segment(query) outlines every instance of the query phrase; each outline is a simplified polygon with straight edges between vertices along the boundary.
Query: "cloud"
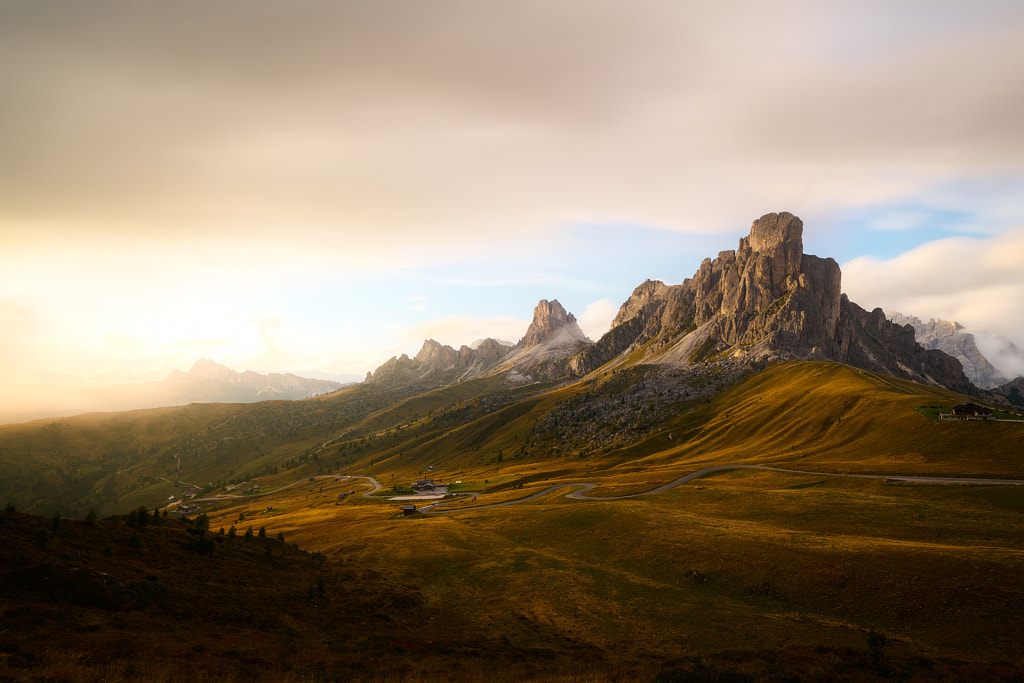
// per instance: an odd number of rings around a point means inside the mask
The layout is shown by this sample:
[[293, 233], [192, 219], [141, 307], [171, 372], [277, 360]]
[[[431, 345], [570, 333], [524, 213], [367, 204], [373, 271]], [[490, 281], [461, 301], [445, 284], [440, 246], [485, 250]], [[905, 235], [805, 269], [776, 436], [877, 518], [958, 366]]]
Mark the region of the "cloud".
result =
[[611, 323], [618, 311], [619, 306], [614, 304], [610, 299], [605, 298], [588, 304], [586, 309], [579, 317], [579, 325], [587, 336], [594, 341], [598, 340], [603, 334], [609, 330]]
[[520, 320], [510, 316], [499, 316], [492, 318], [478, 318], [463, 316], [450, 316], [424, 322], [402, 330], [402, 336], [407, 340], [406, 351], [402, 351], [411, 355], [418, 351], [424, 340], [432, 339], [456, 349], [482, 338], [491, 338], [517, 341], [523, 337], [530, 323], [530, 320]]
[[[513, 3], [313, 1], [120, 3], [56, 1], [4, 3], [0, 28], [0, 295], [32, 311], [39, 329], [15, 342], [50, 370], [139, 373], [213, 354], [230, 363], [310, 363], [353, 371], [378, 366], [381, 353], [415, 351], [428, 336], [455, 346], [486, 336], [519, 339], [527, 327], [492, 295], [500, 290], [536, 299], [592, 287], [575, 306], [654, 276], [678, 283], [706, 254], [707, 235], [737, 234], [766, 211], [793, 210], [813, 229], [816, 220], [871, 205], [901, 209], [871, 226], [892, 241], [933, 228], [935, 210], [964, 210], [979, 235], [996, 235], [1024, 219], [1024, 84], [1015, 67], [1024, 62], [1024, 4], [994, 0], [912, 2], [787, 0], [770, 3], [723, 1], [596, 3], [579, 0], [525, 0]], [[916, 274], [905, 277], [889, 261], [852, 261], [845, 278], [868, 298], [945, 311], [966, 323], [1021, 319], [1012, 244], [979, 253], [966, 241], [923, 248], [900, 262]], [[597, 338], [613, 307], [597, 300], [579, 318], [588, 335]], [[435, 320], [414, 325], [428, 304], [407, 295], [427, 291]], [[647, 241], [654, 230], [686, 235], [689, 252], [669, 238]], [[256, 331], [251, 320], [279, 314], [282, 326]], [[988, 269], [962, 262], [965, 253], [988, 260]], [[433, 287], [400, 286], [428, 273]], [[884, 290], [870, 279], [883, 274], [897, 279]], [[356, 332], [332, 326], [337, 319], [360, 323]]]
[[1018, 168], [1024, 155], [1024, 87], [1009, 66], [1024, 61], [1019, 34], [1023, 11], [1013, 3], [941, 2], [895, 8], [877, 3], [664, 3], [651, 0], [623, 5], [574, 1], [483, 4], [452, 0], [429, 3], [275, 3], [263, 1], [227, 5], [194, 1], [124, 7], [103, 3], [84, 6], [68, 0], [61, 11], [28, 3], [7, 12], [0, 29], [0, 81], [8, 95], [0, 120], [6, 135], [0, 181], [3, 221], [26, 234], [61, 229], [122, 236], [145, 231], [205, 241], [214, 236], [272, 241], [299, 236], [332, 248], [373, 248], [384, 240], [404, 248], [490, 242], [509, 231], [541, 238], [551, 226], [573, 221], [624, 220], [694, 232], [721, 230], [781, 206], [800, 211], [895, 196], [965, 171], [995, 173]]
[[1024, 227], [1000, 235], [984, 238], [955, 237], [933, 241], [888, 260], [865, 257], [855, 259], [843, 265], [843, 289], [853, 301], [868, 309], [880, 307], [889, 312], [898, 311], [925, 319], [934, 318], [960, 322], [981, 341], [986, 335], [1000, 335], [1020, 345], [1024, 340]]

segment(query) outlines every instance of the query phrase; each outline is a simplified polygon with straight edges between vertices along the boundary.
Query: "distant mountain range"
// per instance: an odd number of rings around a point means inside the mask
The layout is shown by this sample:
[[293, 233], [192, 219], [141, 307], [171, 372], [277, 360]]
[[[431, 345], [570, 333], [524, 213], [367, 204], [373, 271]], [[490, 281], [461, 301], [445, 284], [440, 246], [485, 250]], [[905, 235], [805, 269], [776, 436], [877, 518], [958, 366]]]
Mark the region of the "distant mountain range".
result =
[[[889, 315], [890, 320], [900, 325], [910, 325], [914, 328], [917, 341], [925, 348], [941, 350], [960, 361], [968, 378], [977, 386], [984, 389], [994, 389], [1009, 382], [1008, 378], [983, 355], [976, 344], [974, 335], [963, 331], [965, 327], [958, 322], [932, 319], [926, 322], [914, 316], [895, 312]], [[1024, 353], [1010, 342], [1006, 342], [1008, 352], [1024, 360]]]
[[608, 332], [595, 342], [586, 338], [572, 315], [556, 301], [541, 300], [526, 335], [514, 346], [486, 339], [475, 348], [464, 346], [457, 350], [428, 339], [415, 357], [395, 357], [367, 376], [367, 383], [415, 382], [440, 385], [504, 371], [510, 383], [578, 378], [636, 366], [702, 374], [726, 383], [772, 362], [786, 359], [831, 360], [977, 396], [979, 392], [956, 359], [944, 351], [927, 348], [916, 342], [914, 329], [891, 322], [880, 308], [867, 313], [841, 293], [841, 271], [835, 260], [802, 253], [802, 220], [788, 213], [768, 214], [756, 220], [736, 250], [721, 251], [716, 259], [706, 258], [695, 275], [672, 287], [656, 280], [642, 283], [622, 305]]
[[[29, 413], [10, 417], [7, 421], [20, 421], [63, 414], [68, 415], [86, 412], [115, 411], [185, 405], [192, 403], [248, 403], [273, 399], [296, 400], [332, 392], [347, 384], [335, 381], [305, 378], [290, 374], [273, 373], [265, 375], [250, 371], [238, 372], [208, 359], [199, 359], [187, 373], [176, 369], [165, 380], [133, 383], [86, 389], [70, 386], [63, 395], [55, 395], [50, 406], [34, 409]], [[0, 421], [4, 421], [7, 416], [0, 415]]]

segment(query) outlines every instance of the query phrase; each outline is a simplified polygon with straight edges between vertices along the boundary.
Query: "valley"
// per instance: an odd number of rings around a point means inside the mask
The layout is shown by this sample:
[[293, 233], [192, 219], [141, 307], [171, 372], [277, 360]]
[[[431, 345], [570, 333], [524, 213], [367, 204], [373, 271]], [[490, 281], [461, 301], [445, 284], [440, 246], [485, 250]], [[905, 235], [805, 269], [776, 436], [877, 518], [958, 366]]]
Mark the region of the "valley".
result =
[[[397, 401], [338, 430], [308, 426], [299, 444], [267, 450], [267, 459], [235, 473], [245, 484], [232, 492], [197, 496], [216, 548], [208, 558], [169, 547], [148, 559], [205, 577], [219, 576], [235, 547], [252, 550], [252, 569], [237, 565], [238, 580], [255, 582], [259, 553], [279, 554], [272, 541], [280, 537], [299, 555], [281, 582], [313, 582], [302, 563], [330, 576], [354, 572], [376, 579], [338, 582], [365, 592], [361, 607], [330, 601], [335, 614], [356, 629], [359, 653], [325, 635], [295, 637], [316, 620], [295, 614], [259, 637], [256, 649], [238, 650], [248, 629], [214, 601], [200, 620], [232, 624], [233, 636], [205, 627], [185, 638], [197, 663], [219, 652], [218, 680], [239, 680], [261, 669], [274, 680], [480, 680], [614, 680], [671, 680], [672, 672], [709, 671], [755, 681], [767, 669], [805, 678], [954, 680], [965, 674], [1006, 681], [1020, 675], [1019, 634], [1024, 631], [1023, 487], [970, 480], [1021, 480], [1024, 424], [931, 421], [916, 408], [959, 401], [955, 393], [830, 363], [792, 362], [769, 367], [707, 401], [676, 403], [672, 417], [629, 443], [586, 453], [536, 438], [535, 423], [594, 387], [580, 382], [538, 393], [519, 389], [476, 418], [483, 385], [460, 384]], [[476, 497], [408, 515], [391, 498], [425, 475]], [[144, 531], [142, 551], [114, 549], [113, 558], [134, 557], [158, 583], [179, 583], [145, 561], [157, 527]], [[86, 639], [69, 634], [64, 650], [47, 648], [30, 670], [73, 660]], [[57, 534], [34, 561], [74, 565]], [[416, 607], [386, 608], [387, 619], [367, 622], [361, 616], [393, 601], [399, 584]], [[197, 472], [215, 472], [204, 458], [184, 458], [182, 480], [202, 481]], [[109, 638], [118, 610], [90, 617], [94, 635]], [[213, 406], [208, 430], [249, 423], [243, 412], [229, 419]], [[885, 634], [884, 661], [871, 662], [866, 640], [872, 631]], [[50, 622], [24, 623], [27, 607], [6, 610], [31, 634]], [[126, 497], [128, 506], [153, 493], [167, 482], [141, 487]], [[155, 645], [133, 645], [144, 661], [166, 658]], [[102, 665], [75, 664], [95, 673], [125, 664], [115, 653]], [[168, 615], [153, 622], [180, 634], [186, 623]], [[282, 669], [281, 649], [296, 648], [291, 669]], [[321, 674], [303, 668], [315, 651]], [[170, 507], [166, 534], [181, 527]], [[172, 671], [153, 666], [163, 680], [179, 680]], [[570, 435], [576, 428], [562, 416], [556, 423]], [[296, 586], [293, 600], [305, 600], [305, 587]], [[330, 401], [354, 401], [344, 390]], [[225, 467], [237, 467], [227, 450]]]

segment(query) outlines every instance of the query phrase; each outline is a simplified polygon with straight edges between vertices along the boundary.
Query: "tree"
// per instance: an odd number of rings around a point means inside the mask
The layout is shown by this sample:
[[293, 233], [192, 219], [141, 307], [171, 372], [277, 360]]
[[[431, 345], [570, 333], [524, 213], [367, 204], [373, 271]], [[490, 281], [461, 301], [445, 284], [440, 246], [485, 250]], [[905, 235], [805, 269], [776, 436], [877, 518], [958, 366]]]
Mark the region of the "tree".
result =
[[53, 534], [57, 534], [59, 531], [61, 526], [62, 518], [60, 511], [56, 511], [54, 515], [51, 520], [51, 530]]
[[90, 526], [94, 526], [97, 518], [97, 514], [95, 509], [90, 509], [85, 519], [86, 524]]
[[190, 532], [200, 537], [204, 536], [207, 531], [209, 531], [210, 523], [209, 519], [205, 513], [204, 513], [191, 520], [191, 525]]
[[251, 540], [254, 536], [252, 526], [249, 526], [247, 530], [244, 535], [244, 539], [247, 540]]
[[236, 528], [233, 524], [229, 529], [226, 535], [230, 538], [234, 538], [237, 534]]
[[262, 540], [266, 540], [266, 532], [265, 527], [261, 526], [258, 533], [258, 538]]

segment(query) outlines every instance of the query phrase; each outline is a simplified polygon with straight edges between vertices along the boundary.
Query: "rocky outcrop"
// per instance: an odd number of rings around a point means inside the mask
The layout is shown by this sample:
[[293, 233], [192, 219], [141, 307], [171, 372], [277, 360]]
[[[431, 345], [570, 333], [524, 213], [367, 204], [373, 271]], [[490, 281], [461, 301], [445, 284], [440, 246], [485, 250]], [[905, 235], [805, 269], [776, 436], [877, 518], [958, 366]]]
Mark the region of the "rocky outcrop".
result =
[[451, 346], [443, 345], [432, 339], [427, 339], [414, 358], [410, 358], [405, 354], [399, 357], [392, 357], [373, 372], [368, 373], [364, 383], [373, 384], [397, 384], [428, 381], [440, 384], [468, 379], [484, 374], [509, 354], [511, 348], [494, 339], [484, 339], [475, 349], [464, 345], [457, 351]]
[[570, 345], [578, 342], [590, 343], [579, 327], [575, 316], [567, 311], [557, 300], [541, 300], [535, 308], [533, 319], [524, 336], [515, 347], [516, 351], [567, 341]]
[[1011, 381], [992, 390], [993, 393], [1003, 397], [1012, 405], [1018, 407], [1024, 407], [1024, 377], [1019, 377]]
[[495, 339], [487, 339], [475, 344], [475, 348], [463, 345], [457, 352], [453, 347], [428, 339], [414, 358], [394, 357], [372, 373], [368, 373], [365, 383], [402, 383], [432, 381], [439, 383], [461, 381], [496, 372], [507, 372], [519, 382], [554, 378], [570, 374], [568, 366], [570, 359], [592, 343], [581, 330], [574, 315], [570, 313], [556, 300], [540, 300], [535, 309], [533, 319], [524, 336], [517, 344], [511, 347]]
[[914, 316], [895, 312], [888, 315], [891, 321], [902, 326], [909, 325], [913, 328], [917, 342], [927, 349], [938, 349], [959, 360], [965, 374], [973, 384], [983, 389], [991, 389], [1006, 384], [1008, 380], [989, 361], [978, 348], [973, 335], [963, 331], [964, 327], [957, 322], [931, 319], [927, 323]]
[[748, 236], [740, 239], [737, 250], [719, 252], [717, 259], [706, 258], [695, 275], [675, 287], [651, 280], [641, 284], [619, 310], [611, 330], [569, 362], [570, 371], [581, 376], [604, 366], [608, 368], [639, 363], [652, 363], [684, 368], [711, 362], [758, 367], [767, 362], [786, 358], [829, 359], [964, 391], [972, 388], [956, 361], [941, 353], [930, 353], [915, 343], [912, 333], [888, 321], [880, 310], [868, 314], [841, 294], [841, 271], [835, 260], [802, 253], [802, 221], [791, 213], [768, 214], [755, 221]]
[[781, 359], [831, 360], [970, 393], [976, 391], [963, 372], [960, 362], [941, 351], [922, 348], [915, 340], [913, 329], [891, 323], [880, 309], [868, 313], [841, 294], [841, 271], [835, 260], [802, 253], [802, 221], [790, 213], [772, 213], [755, 220], [748, 235], [740, 239], [737, 249], [720, 252], [716, 259], [706, 258], [694, 276], [675, 286], [649, 280], [638, 286], [619, 310], [610, 329], [596, 344], [586, 338], [573, 316], [556, 300], [539, 302], [525, 336], [510, 350], [491, 340], [490, 347], [452, 349], [429, 339], [415, 359], [392, 359], [367, 380], [380, 381], [382, 376], [419, 378], [446, 372], [454, 380], [500, 371], [519, 381], [584, 376], [594, 372], [645, 364], [680, 369], [715, 366], [729, 369], [728, 376]]
[[839, 345], [838, 353], [832, 358], [863, 369], [874, 370], [928, 384], [943, 386], [966, 394], [977, 395], [977, 390], [966, 376], [958, 360], [939, 350], [926, 349], [916, 342], [912, 326], [897, 325], [888, 320], [883, 310], [878, 307], [869, 313], [842, 295], [842, 313], [837, 338]]

